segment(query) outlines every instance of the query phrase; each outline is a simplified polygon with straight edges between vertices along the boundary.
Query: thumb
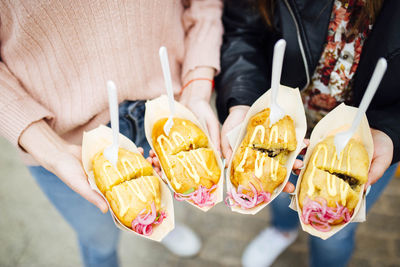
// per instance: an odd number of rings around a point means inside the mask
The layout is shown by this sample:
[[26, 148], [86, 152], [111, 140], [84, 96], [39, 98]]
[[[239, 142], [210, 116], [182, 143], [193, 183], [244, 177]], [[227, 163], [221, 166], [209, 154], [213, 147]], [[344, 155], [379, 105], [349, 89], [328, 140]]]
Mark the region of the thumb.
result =
[[232, 149], [230, 145], [227, 137], [223, 135], [222, 138], [221, 144], [223, 156], [224, 156], [226, 165], [225, 167], [227, 167], [229, 162], [232, 155]]
[[108, 206], [105, 200], [98, 192], [94, 191], [86, 181], [82, 181], [82, 185], [76, 187], [76, 189], [73, 188], [76, 192], [100, 209], [103, 213], [106, 213], [108, 209]]
[[366, 184], [365, 188], [368, 188], [368, 186], [373, 184], [379, 180], [383, 175], [386, 169], [385, 166], [385, 162], [381, 162], [383, 161], [378, 157], [374, 159], [371, 164], [371, 167], [368, 174], [368, 180]]
[[220, 127], [219, 122], [210, 109], [210, 111], [206, 116], [206, 122], [207, 126], [210, 136], [212, 142], [217, 150], [218, 150], [219, 154], [221, 154], [221, 150], [220, 131]]

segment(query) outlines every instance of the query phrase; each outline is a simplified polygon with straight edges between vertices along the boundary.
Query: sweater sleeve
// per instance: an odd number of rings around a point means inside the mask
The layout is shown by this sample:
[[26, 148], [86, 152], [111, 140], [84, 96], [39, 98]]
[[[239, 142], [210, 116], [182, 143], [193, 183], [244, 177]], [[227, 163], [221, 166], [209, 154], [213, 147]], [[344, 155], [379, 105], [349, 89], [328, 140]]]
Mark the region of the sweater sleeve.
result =
[[18, 146], [19, 137], [28, 126], [34, 122], [45, 118], [49, 119], [53, 117], [52, 113], [36, 101], [28, 94], [26, 92], [16, 77], [12, 74], [4, 63], [0, 61], [0, 134], [10, 141], [14, 146]]
[[222, 12], [222, 0], [192, 0], [189, 7], [186, 8], [183, 15], [183, 23], [186, 35], [185, 40], [185, 56], [182, 68], [182, 79], [190, 71], [200, 66], [206, 66], [214, 68], [219, 72], [220, 68], [220, 48], [222, 41], [223, 28], [221, 20]]

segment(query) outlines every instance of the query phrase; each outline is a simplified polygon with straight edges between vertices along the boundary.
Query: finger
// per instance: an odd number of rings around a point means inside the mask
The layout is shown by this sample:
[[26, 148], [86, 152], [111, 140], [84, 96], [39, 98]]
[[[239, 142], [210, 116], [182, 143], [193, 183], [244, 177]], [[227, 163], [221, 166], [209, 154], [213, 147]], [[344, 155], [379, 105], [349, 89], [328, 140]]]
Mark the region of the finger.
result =
[[227, 138], [223, 136], [222, 137], [222, 143], [221, 141], [222, 152], [225, 159], [225, 167], [228, 167], [228, 164], [230, 160], [232, 154], [232, 150], [230, 146]]
[[306, 146], [307, 147], [308, 147], [310, 143], [310, 139], [304, 139], [303, 142]]
[[153, 159], [152, 157], [153, 165], [153, 166], [158, 167], [160, 168], [161, 166], [159, 161], [158, 158], [154, 157]]
[[220, 125], [215, 115], [210, 108], [208, 112], [208, 115], [206, 115], [206, 122], [207, 126], [210, 136], [211, 140], [215, 147], [221, 155], [221, 151], [220, 132]]
[[151, 157], [155, 157], [156, 156], [154, 151], [151, 149], [150, 148], [149, 155]]
[[155, 168], [154, 169], [159, 176], [162, 177], [162, 172], [160, 168], [157, 167]]
[[383, 175], [386, 169], [386, 165], [385, 162], [380, 159], [380, 157], [379, 157], [377, 158], [376, 158], [372, 161], [368, 176], [368, 180], [366, 184], [365, 189], [369, 187], [368, 186], [373, 184], [377, 182]]
[[287, 183], [283, 189], [283, 191], [289, 193], [293, 193], [295, 191], [295, 187], [291, 182], [287, 182]]
[[138, 147], [138, 151], [143, 155], [144, 153], [144, 149], [142, 147]]
[[77, 193], [90, 202], [96, 206], [104, 213], [106, 213], [108, 209], [107, 203], [106, 202], [102, 196], [91, 188], [86, 178], [87, 177], [81, 177], [81, 179], [79, 179], [73, 180], [72, 184], [66, 184]]
[[153, 162], [153, 161], [151, 157], [146, 158], [146, 159], [152, 166]]
[[75, 145], [69, 145], [68, 149], [70, 153], [74, 156], [79, 160], [81, 161], [82, 157], [82, 151], [81, 146]]
[[293, 168], [294, 172], [296, 170], [303, 169], [304, 166], [302, 165], [304, 164], [302, 160], [296, 159], [294, 163]]

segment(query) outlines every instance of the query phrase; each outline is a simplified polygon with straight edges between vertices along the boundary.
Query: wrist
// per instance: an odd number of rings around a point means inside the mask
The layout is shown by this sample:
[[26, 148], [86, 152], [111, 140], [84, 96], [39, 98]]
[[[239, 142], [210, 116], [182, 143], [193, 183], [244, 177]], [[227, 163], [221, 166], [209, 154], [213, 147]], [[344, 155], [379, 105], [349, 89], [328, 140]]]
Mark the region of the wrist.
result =
[[247, 112], [250, 108], [250, 106], [246, 105], [235, 105], [237, 106], [233, 106], [229, 108], [229, 113], [237, 112], [241, 111], [239, 112], [244, 112], [242, 111]]
[[213, 79], [215, 75], [216, 71], [214, 68], [205, 66], [199, 66], [192, 70], [187, 73], [184, 77], [182, 82], [185, 84], [189, 82], [190, 80], [198, 78], [204, 78], [208, 79], [213, 80]]
[[44, 120], [41, 120], [33, 123], [24, 130], [19, 139], [19, 145], [27, 152], [37, 160], [41, 165], [46, 166], [52, 163], [60, 152], [69, 151], [68, 143], [63, 140]]
[[183, 95], [189, 95], [196, 96], [196, 98], [201, 98], [209, 102], [211, 96], [214, 85], [214, 81], [215, 69], [211, 67], [196, 67], [195, 69], [189, 72], [184, 78], [182, 82], [182, 86], [181, 93]]

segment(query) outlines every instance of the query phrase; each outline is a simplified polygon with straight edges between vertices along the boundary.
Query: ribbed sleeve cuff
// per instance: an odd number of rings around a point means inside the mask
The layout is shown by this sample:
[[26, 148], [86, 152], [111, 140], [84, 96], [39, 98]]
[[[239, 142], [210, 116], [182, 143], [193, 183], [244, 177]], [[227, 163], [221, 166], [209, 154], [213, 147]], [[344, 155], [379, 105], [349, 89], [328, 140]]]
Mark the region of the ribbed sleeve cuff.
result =
[[193, 1], [191, 9], [184, 17], [184, 21], [190, 21], [191, 27], [189, 27], [185, 41], [185, 57], [182, 68], [182, 78], [186, 76], [188, 72], [198, 67], [211, 67], [215, 69], [217, 74], [220, 72], [220, 48], [222, 43], [223, 27], [221, 19], [222, 13], [222, 3], [219, 1], [198, 1], [200, 2]]
[[186, 76], [189, 71], [193, 70], [197, 67], [211, 67], [215, 69], [217, 75], [220, 71], [220, 48], [221, 42], [220, 37], [214, 34], [210, 34], [215, 36], [215, 38], [211, 40], [190, 40], [190, 44], [188, 48], [182, 68], [182, 78]]
[[53, 114], [31, 98], [29, 97], [24, 97], [1, 106], [3, 107], [0, 110], [0, 133], [14, 145], [19, 147], [19, 139], [23, 131], [31, 124], [44, 118], [49, 119], [54, 118]]

